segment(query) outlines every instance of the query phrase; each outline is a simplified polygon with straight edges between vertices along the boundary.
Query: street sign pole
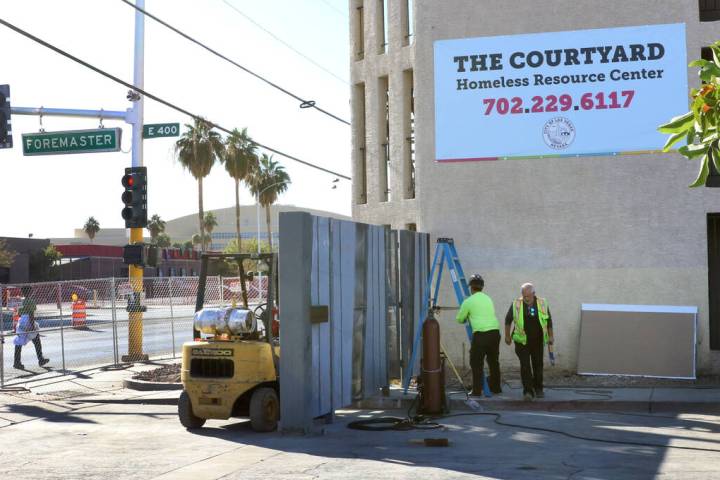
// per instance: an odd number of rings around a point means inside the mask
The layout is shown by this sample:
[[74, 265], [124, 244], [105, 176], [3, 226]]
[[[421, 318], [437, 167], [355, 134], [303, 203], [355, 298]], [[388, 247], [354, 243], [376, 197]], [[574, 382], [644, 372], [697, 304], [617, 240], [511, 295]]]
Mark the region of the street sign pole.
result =
[[[135, 13], [134, 62], [134, 87], [144, 89], [144, 15], [142, 11], [145, 7], [145, 0], [136, 0], [135, 4], [138, 8]], [[122, 358], [124, 362], [140, 361], [149, 359], [147, 355], [143, 353], [143, 311], [129, 311], [128, 338], [128, 354]], [[132, 119], [132, 167], [143, 167], [143, 136], [144, 98], [140, 96], [133, 98]], [[129, 265], [129, 282], [134, 293], [136, 306], [140, 303], [143, 289], [143, 266]], [[143, 228], [130, 228], [130, 244], [143, 243]]]
[[[143, 165], [143, 130], [144, 102], [142, 96], [131, 90], [130, 98], [134, 106], [126, 111], [92, 110], [49, 108], [11, 107], [11, 114], [21, 115], [54, 116], [92, 118], [106, 119], [123, 120], [127, 123], [132, 125], [132, 167], [139, 167]], [[144, 89], [144, 15], [142, 11], [145, 7], [145, 0], [136, 0], [135, 5], [140, 9], [135, 12], [134, 70], [134, 85], [140, 89]], [[128, 355], [123, 356], [123, 361], [139, 361], [147, 360], [148, 356], [142, 353], [143, 333], [143, 317], [142, 312], [129, 312], [128, 339]], [[129, 281], [136, 296], [135, 300], [139, 302], [143, 288], [143, 268], [130, 265], [129, 270]], [[143, 228], [130, 228], [130, 243], [143, 243]], [[63, 140], [59, 137], [74, 132], [52, 132], [49, 146], [53, 150], [52, 138], [57, 138], [56, 144], [61, 147]], [[40, 147], [43, 148], [48, 145], [41, 142]], [[117, 133], [117, 145], [121, 142]], [[63, 151], [54, 153], [72, 153]], [[165, 136], [177, 136], [175, 135], [161, 135]], [[103, 138], [103, 144], [107, 139]], [[69, 145], [71, 140], [67, 139]]]

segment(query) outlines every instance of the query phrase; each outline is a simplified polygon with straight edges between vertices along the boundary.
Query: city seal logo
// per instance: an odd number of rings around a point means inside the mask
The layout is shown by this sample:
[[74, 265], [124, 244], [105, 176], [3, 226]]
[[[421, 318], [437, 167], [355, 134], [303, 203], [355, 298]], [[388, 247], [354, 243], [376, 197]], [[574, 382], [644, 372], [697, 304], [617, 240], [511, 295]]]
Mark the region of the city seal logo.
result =
[[566, 117], [554, 117], [544, 124], [542, 132], [545, 143], [550, 147], [557, 150], [561, 150], [566, 148], [574, 142], [575, 134], [575, 127]]

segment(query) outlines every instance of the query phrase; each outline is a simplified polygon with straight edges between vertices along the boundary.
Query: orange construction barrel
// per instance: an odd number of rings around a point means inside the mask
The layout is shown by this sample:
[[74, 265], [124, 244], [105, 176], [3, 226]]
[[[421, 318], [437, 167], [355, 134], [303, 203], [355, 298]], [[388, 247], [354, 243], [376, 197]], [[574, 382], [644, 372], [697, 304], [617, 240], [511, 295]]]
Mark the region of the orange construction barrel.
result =
[[84, 300], [77, 300], [72, 303], [72, 327], [86, 327], [86, 304]]

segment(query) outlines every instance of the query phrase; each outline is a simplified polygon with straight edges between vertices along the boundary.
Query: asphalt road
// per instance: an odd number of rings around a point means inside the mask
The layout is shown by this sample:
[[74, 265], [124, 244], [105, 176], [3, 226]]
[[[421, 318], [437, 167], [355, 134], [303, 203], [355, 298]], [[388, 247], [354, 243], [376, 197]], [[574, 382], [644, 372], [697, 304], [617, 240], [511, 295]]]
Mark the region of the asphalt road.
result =
[[[501, 412], [500, 416], [471, 414], [438, 419], [441, 429], [371, 432], [347, 429], [347, 422], [384, 415], [405, 416], [405, 411], [339, 410], [333, 423], [324, 426], [324, 435], [299, 436], [252, 432], [246, 420], [209, 421], [203, 429], [187, 432], [177, 420], [176, 392], [133, 392], [119, 388], [114, 372], [104, 372], [91, 379], [78, 379], [55, 385], [57, 396], [38, 386], [33, 392], [0, 394], [0, 445], [7, 446], [0, 456], [0, 477], [17, 480], [85, 479], [225, 480], [272, 479], [421, 479], [616, 480], [661, 479], [678, 480], [717, 478], [717, 466], [720, 459], [720, 416], [688, 414], [662, 415], [580, 412]], [[447, 438], [449, 447], [430, 448], [423, 446], [423, 438]]]
[[[111, 312], [88, 311], [87, 329], [77, 329], [70, 326], [71, 318], [63, 318], [64, 325], [61, 330], [59, 319], [48, 321], [41, 321], [41, 340], [43, 348], [43, 355], [51, 360], [45, 367], [57, 370], [63, 369], [63, 349], [66, 370], [76, 370], [99, 365], [115, 363], [115, 348]], [[179, 356], [183, 342], [192, 340], [192, 307], [177, 308], [177, 316], [170, 318], [168, 310], [157, 310], [149, 309], [144, 316], [143, 331], [143, 351], [151, 357], [162, 358], [172, 357], [174, 351]], [[38, 367], [34, 345], [30, 343], [23, 347], [22, 361], [27, 370], [17, 370], [13, 368], [14, 352], [13, 337], [6, 337], [2, 356], [4, 381], [11, 384], [29, 378], [36, 373], [44, 372], [45, 368]], [[118, 312], [116, 322], [118, 358], [128, 353], [128, 321], [127, 312]]]

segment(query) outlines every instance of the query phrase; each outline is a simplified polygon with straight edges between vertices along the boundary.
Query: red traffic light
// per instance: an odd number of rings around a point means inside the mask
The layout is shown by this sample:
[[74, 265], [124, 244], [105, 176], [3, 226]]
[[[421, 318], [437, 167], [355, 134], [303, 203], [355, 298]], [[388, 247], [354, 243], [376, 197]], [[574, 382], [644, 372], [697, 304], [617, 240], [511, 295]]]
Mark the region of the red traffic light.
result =
[[124, 188], [130, 188], [134, 186], [135, 182], [134, 175], [132, 174], [127, 174], [122, 177], [122, 178], [121, 182]]

